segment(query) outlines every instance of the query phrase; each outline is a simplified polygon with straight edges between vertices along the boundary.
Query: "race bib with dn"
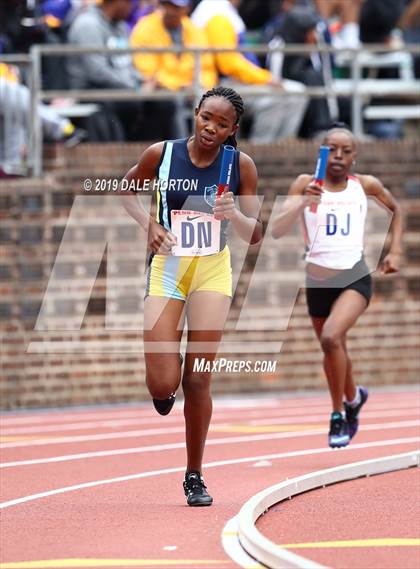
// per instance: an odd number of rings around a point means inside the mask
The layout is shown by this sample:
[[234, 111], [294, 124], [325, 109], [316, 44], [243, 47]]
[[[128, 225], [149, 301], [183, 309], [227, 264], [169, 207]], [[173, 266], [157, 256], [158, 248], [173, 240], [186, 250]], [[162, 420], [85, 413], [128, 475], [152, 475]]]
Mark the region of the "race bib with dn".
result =
[[214, 254], [219, 252], [220, 242], [220, 233], [221, 225], [220, 221], [215, 219], [213, 215], [197, 211], [177, 210], [172, 210], [171, 215], [171, 231], [177, 238], [177, 245], [172, 247], [172, 254], [175, 256], [204, 256]]

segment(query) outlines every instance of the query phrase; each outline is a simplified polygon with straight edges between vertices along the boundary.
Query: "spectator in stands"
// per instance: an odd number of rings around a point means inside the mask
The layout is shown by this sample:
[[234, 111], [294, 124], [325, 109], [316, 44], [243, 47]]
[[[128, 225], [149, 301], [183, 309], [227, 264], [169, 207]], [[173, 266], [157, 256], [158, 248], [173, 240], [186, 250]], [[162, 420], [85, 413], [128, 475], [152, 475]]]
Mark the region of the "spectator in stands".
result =
[[[403, 32], [404, 41], [408, 44], [416, 45], [420, 44], [420, 0], [407, 0], [405, 9], [399, 22], [399, 26]], [[416, 79], [420, 79], [420, 56], [418, 55], [413, 56], [414, 62], [414, 74]]]
[[[309, 6], [297, 5], [286, 12], [277, 32], [286, 44], [317, 44], [319, 39], [317, 28], [320, 18], [315, 9]], [[296, 54], [285, 55], [283, 63], [282, 73], [285, 78], [300, 82], [310, 87], [325, 86], [327, 80], [332, 78], [330, 74], [328, 78], [324, 77], [328, 71], [331, 75], [330, 59], [321, 57], [316, 53], [311, 54]], [[305, 115], [300, 131], [300, 135], [306, 138], [312, 138], [327, 130], [333, 118], [336, 119], [337, 108], [329, 103], [326, 97], [311, 98], [307, 107]]]
[[[263, 2], [260, 0], [242, 0], [239, 6], [240, 14], [246, 26], [247, 30], [251, 30], [257, 34], [261, 33], [261, 31], [270, 20], [275, 17], [275, 16], [280, 9], [279, 4], [281, 5], [290, 1], [288, 0], [264, 0]], [[198, 4], [200, 0], [196, 0], [196, 4]], [[296, 0], [290, 0], [293, 2]]]
[[[107, 131], [102, 136], [112, 140], [125, 138], [130, 140], [145, 139], [149, 140], [160, 134], [170, 138], [172, 133], [167, 130], [174, 111], [172, 103], [160, 102], [147, 102], [146, 106], [136, 101], [126, 101], [102, 104], [106, 111], [97, 117], [98, 131]], [[102, 4], [93, 6], [79, 13], [71, 25], [68, 36], [71, 44], [88, 47], [119, 48], [129, 48], [129, 37], [128, 28], [125, 22], [131, 11], [131, 0], [103, 0]], [[71, 86], [76, 89], [140, 89], [142, 78], [134, 65], [130, 54], [116, 54], [101, 53], [70, 57], [68, 68]], [[144, 129], [143, 118], [146, 114], [153, 114], [157, 118], [153, 133]], [[121, 135], [121, 125], [125, 131]]]
[[[129, 37], [126, 25], [124, 21], [129, 15], [131, 8], [131, 0], [104, 0], [100, 6], [92, 6], [85, 11], [80, 12], [71, 25], [68, 36], [70, 44], [82, 46], [114, 48], [121, 47], [129, 47]], [[141, 84], [141, 77], [133, 65], [130, 54], [119, 55], [102, 53], [100, 54], [91, 54], [70, 58], [68, 66], [71, 85], [73, 89], [108, 88], [116, 89], [123, 88], [139, 88]]]
[[[24, 85], [20, 84], [18, 72], [15, 67], [0, 62], [0, 166], [0, 174], [7, 174], [7, 166], [14, 168], [20, 164], [25, 153], [26, 145], [29, 138], [30, 108], [31, 102], [29, 88]], [[64, 141], [68, 146], [72, 146], [84, 139], [84, 132], [76, 128], [68, 119], [60, 117], [52, 107], [42, 104], [37, 108], [41, 120], [44, 137], [51, 141]]]
[[262, 29], [262, 42], [267, 44], [278, 34], [278, 30], [283, 20], [285, 13], [292, 8], [296, 4], [297, 0], [278, 0], [278, 9], [274, 16], [268, 20], [267, 20]]
[[66, 19], [70, 14], [72, 10], [72, 0], [43, 0], [41, 4], [40, 9], [48, 26], [53, 29], [61, 28]]
[[[188, 17], [184, 15], [184, 10], [189, 4], [189, 0], [161, 0], [161, 9], [143, 18], [135, 27], [131, 36], [131, 46], [136, 47], [206, 47], [205, 39], [200, 29], [196, 27]], [[178, 90], [192, 85], [194, 72], [194, 55], [186, 53], [178, 54], [167, 52], [165, 53], [141, 54], [134, 56], [134, 62], [138, 70], [145, 78], [153, 81], [156, 86], [171, 90]], [[206, 54], [201, 57], [200, 87], [211, 89], [217, 82], [217, 76], [213, 58], [210, 54]]]
[[38, 8], [35, 4], [31, 6], [25, 0], [2, 0], [0, 3], [0, 51], [7, 53], [18, 53], [27, 52], [32, 44], [36, 44], [45, 43], [45, 37], [46, 27], [42, 19]]
[[[361, 10], [360, 19], [360, 36], [362, 43], [366, 43], [383, 44], [391, 46], [393, 42], [393, 33], [404, 10], [405, 0], [365, 0]], [[400, 138], [402, 135], [403, 120], [392, 120], [380, 119], [367, 122], [366, 131], [370, 134], [379, 138]], [[382, 79], [395, 79], [400, 78], [400, 69], [397, 67], [387, 67], [377, 70], [375, 78]], [[388, 99], [376, 97], [371, 99], [369, 104], [373, 106], [379, 106], [390, 104]]]
[[270, 70], [274, 77], [280, 79], [282, 78], [282, 70], [284, 58], [284, 52], [277, 49], [285, 47], [285, 43], [281, 37], [279, 30], [280, 30], [286, 13], [295, 6], [295, 4], [300, 0], [279, 0], [278, 5], [278, 12], [267, 22], [262, 31], [262, 35], [261, 42], [267, 44], [273, 51], [269, 53], [264, 57], [260, 56], [260, 60], [265, 63], [265, 67]]
[[[73, 10], [71, 0], [44, 0], [40, 6], [40, 14], [45, 27], [45, 43], [52, 45], [57, 45], [67, 43], [67, 35]], [[45, 89], [58, 90], [63, 90], [68, 88], [68, 76], [66, 70], [66, 59], [63, 55], [43, 58], [43, 86]]]
[[[189, 0], [162, 0], [160, 9], [140, 20], [134, 29], [131, 36], [131, 46], [136, 47], [206, 47], [205, 37], [199, 28], [198, 29], [184, 13], [189, 4]], [[135, 55], [134, 62], [140, 73], [153, 84], [155, 89], [159, 90], [180, 91], [193, 85], [195, 62], [194, 54], [188, 53], [177, 54], [169, 52], [159, 53], [142, 54]], [[217, 82], [217, 75], [213, 56], [205, 53], [200, 59], [200, 87], [206, 90], [215, 86]], [[188, 135], [185, 123], [182, 119], [185, 100], [177, 101], [177, 112], [175, 116], [175, 131], [177, 139]]]
[[[272, 142], [284, 138], [296, 136], [307, 104], [306, 98], [302, 94], [305, 88], [300, 84], [286, 81], [282, 82], [273, 76], [271, 72], [258, 66], [255, 56], [245, 55], [239, 52], [218, 54], [215, 58], [218, 71], [223, 83], [237, 89], [243, 94], [240, 87], [249, 86], [267, 86], [267, 94], [256, 97], [243, 96], [252, 121], [250, 137], [253, 142]], [[245, 25], [238, 11], [240, 0], [202, 0], [192, 14], [192, 19], [195, 24], [206, 32], [210, 46], [216, 48], [236, 48], [243, 43], [246, 30]]]
[[72, 0], [73, 5], [75, 9], [75, 10], [80, 11], [85, 9], [92, 5], [99, 4], [103, 1], [101, 0]]
[[139, 20], [155, 11], [159, 6], [159, 0], [132, 0], [132, 8], [131, 13], [127, 21], [129, 27], [131, 31]]
[[339, 20], [332, 27], [332, 44], [338, 48], [358, 48], [360, 44], [359, 22], [361, 6], [364, 0], [353, 0], [349, 2], [348, 0], [314, 0], [315, 7], [322, 18], [326, 23], [331, 23], [334, 17]]
[[404, 0], [364, 0], [361, 10], [360, 17], [360, 38], [363, 43], [389, 43], [391, 37], [391, 33], [397, 25], [399, 19], [403, 13], [405, 4]]

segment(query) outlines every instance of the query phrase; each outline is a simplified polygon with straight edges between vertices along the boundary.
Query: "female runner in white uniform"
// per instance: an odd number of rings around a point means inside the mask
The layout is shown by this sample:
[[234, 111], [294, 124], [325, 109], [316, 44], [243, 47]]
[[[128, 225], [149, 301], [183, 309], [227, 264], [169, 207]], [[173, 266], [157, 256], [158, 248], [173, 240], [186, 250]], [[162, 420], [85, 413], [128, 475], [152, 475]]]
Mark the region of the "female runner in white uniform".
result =
[[[373, 197], [393, 212], [390, 249], [380, 265], [384, 274], [396, 272], [399, 268], [401, 249], [402, 225], [400, 208], [395, 199], [376, 177], [368, 175], [351, 176], [350, 171], [356, 159], [356, 145], [352, 134], [346, 127], [338, 126], [328, 131], [323, 143], [330, 148], [325, 182], [323, 188], [314, 183], [312, 176], [304, 174], [299, 176], [292, 184], [282, 212], [273, 225], [273, 237], [278, 238], [287, 233], [299, 218], [303, 216], [306, 245], [306, 293], [309, 314], [324, 354], [324, 366], [332, 402], [332, 411], [328, 443], [332, 447], [345, 447], [357, 432], [359, 411], [368, 398], [368, 389], [355, 385], [352, 375], [352, 366], [346, 347], [346, 337], [348, 332], [368, 306], [372, 292], [371, 278], [363, 257], [363, 238], [368, 195]], [[316, 212], [311, 211], [311, 204], [317, 204]]]

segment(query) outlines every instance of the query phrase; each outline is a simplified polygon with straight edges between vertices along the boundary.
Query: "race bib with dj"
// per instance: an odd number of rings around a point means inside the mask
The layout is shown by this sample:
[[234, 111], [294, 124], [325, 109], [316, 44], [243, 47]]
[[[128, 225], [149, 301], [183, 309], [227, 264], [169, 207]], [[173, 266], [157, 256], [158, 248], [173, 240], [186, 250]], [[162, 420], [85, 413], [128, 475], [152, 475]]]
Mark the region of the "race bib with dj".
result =
[[177, 245], [172, 247], [172, 254], [175, 256], [204, 256], [214, 254], [219, 252], [220, 244], [220, 236], [221, 222], [215, 219], [213, 215], [197, 211], [177, 210], [172, 210], [171, 215], [171, 231], [177, 238]]

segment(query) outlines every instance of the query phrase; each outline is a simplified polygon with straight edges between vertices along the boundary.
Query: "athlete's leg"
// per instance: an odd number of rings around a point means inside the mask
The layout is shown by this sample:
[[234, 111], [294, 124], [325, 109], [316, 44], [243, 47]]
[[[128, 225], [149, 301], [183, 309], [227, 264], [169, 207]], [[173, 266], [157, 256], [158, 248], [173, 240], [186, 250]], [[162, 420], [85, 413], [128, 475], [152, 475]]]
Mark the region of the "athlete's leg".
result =
[[[323, 327], [328, 317], [311, 317], [313, 327], [316, 333], [319, 342], [321, 337]], [[323, 364], [324, 370], [327, 380], [329, 387], [333, 380], [332, 375], [332, 371], [330, 368], [329, 362], [324, 356], [323, 360]], [[330, 391], [331, 393], [331, 388]]]
[[346, 340], [347, 340], [346, 335], [343, 339], [343, 347], [346, 354], [347, 360], [346, 374], [344, 390], [346, 401], [353, 401], [356, 396], [356, 386], [353, 379], [352, 368], [352, 363], [350, 358], [348, 354]]
[[361, 294], [354, 290], [345, 290], [339, 297], [338, 297], [333, 306], [330, 314], [323, 324], [320, 339], [321, 346], [324, 353], [324, 366], [327, 374], [332, 401], [333, 411], [343, 412], [343, 396], [346, 384], [346, 380], [350, 380], [352, 385], [351, 372], [348, 376], [348, 358], [345, 346], [345, 340], [347, 332], [356, 322], [359, 316], [363, 313], [367, 306], [367, 301]]
[[145, 301], [144, 316], [144, 339], [146, 370], [146, 382], [151, 396], [156, 399], [165, 399], [178, 388], [181, 378], [181, 368], [179, 354], [179, 347], [182, 335], [184, 316], [184, 301], [155, 296], [148, 296]]
[[[360, 412], [367, 400], [369, 395], [368, 390], [364, 387], [356, 387], [352, 375], [352, 364], [350, 359], [347, 354], [347, 372], [344, 392], [345, 394], [345, 404], [344, 402], [345, 413], [349, 429], [349, 435], [351, 440], [354, 437], [358, 430], [359, 426], [359, 418]], [[344, 348], [347, 352], [346, 347], [346, 343], [344, 340]]]
[[[346, 355], [346, 374], [344, 392], [347, 401], [352, 401], [356, 394], [356, 388], [353, 381], [352, 370], [352, 363], [347, 352], [346, 339], [345, 334], [342, 340], [343, 349]], [[333, 369], [331, 369], [331, 359], [324, 356], [323, 364], [329, 387], [330, 392], [332, 393], [333, 387], [335, 382], [334, 378]], [[321, 340], [321, 336], [324, 324], [327, 320], [326, 316], [322, 318], [312, 317], [312, 323], [318, 339]]]
[[188, 332], [188, 343], [182, 384], [185, 398], [184, 411], [186, 425], [187, 471], [194, 470], [201, 472], [204, 448], [212, 412], [212, 402], [210, 394], [211, 371], [194, 371], [194, 361], [214, 362], [218, 346], [221, 339], [224, 326], [231, 302], [231, 298], [216, 292], [199, 291], [192, 294], [188, 302], [187, 310]]

